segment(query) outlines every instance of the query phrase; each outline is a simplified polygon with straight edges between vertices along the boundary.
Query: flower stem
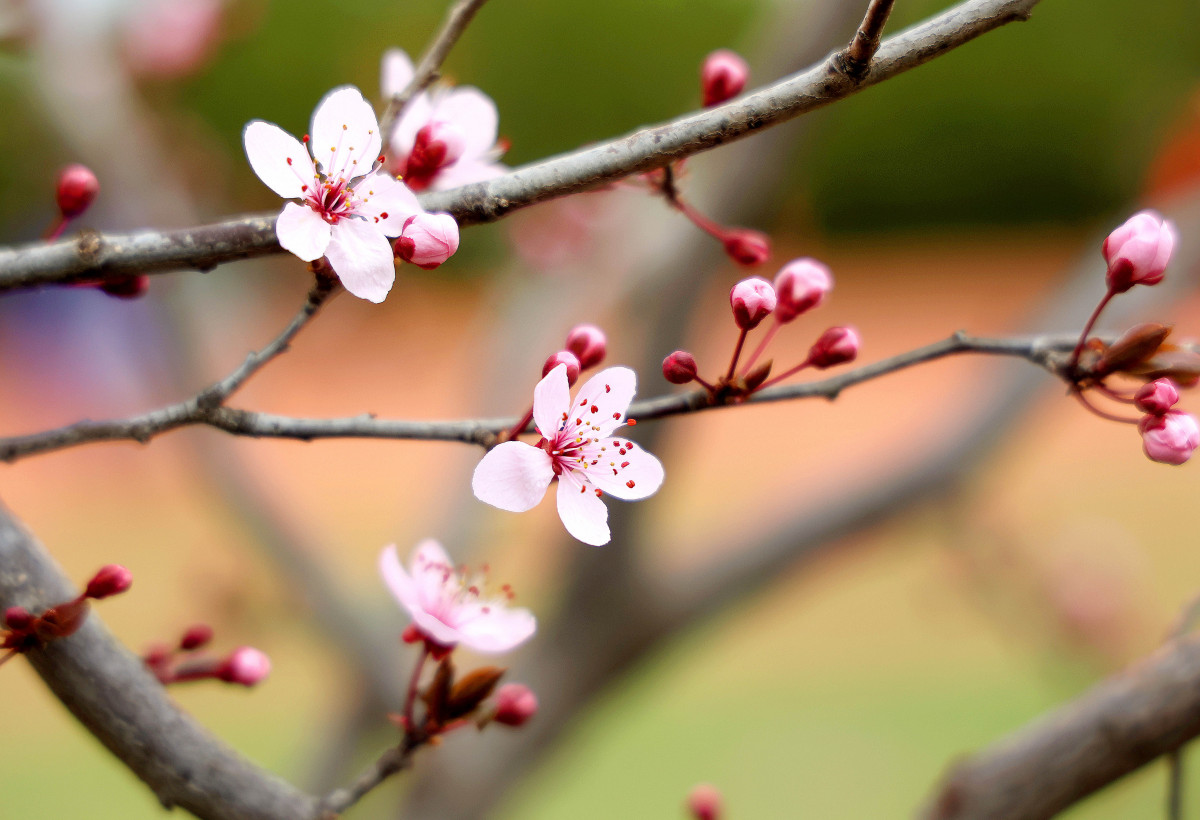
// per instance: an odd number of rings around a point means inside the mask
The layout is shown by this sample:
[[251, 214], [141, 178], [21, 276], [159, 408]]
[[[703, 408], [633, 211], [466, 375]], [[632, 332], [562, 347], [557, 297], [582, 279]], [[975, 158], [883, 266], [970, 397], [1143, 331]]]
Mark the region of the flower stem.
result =
[[1088, 336], [1103, 309], [1117, 293], [1110, 288], [1098, 304], [1085, 325], [1078, 342], [1072, 353], [1067, 370], [1073, 378]]
[[48, 242], [57, 240], [64, 231], [69, 221], [66, 217], [59, 216], [47, 231], [44, 238]]
[[781, 326], [778, 320], [775, 320], [767, 331], [766, 334], [750, 357], [745, 363], [742, 368], [742, 375], [746, 375], [764, 351], [768, 344], [773, 338]]
[[423, 642], [421, 652], [414, 666], [407, 693], [403, 712], [407, 726], [407, 731], [412, 732], [414, 726], [413, 711], [422, 669], [429, 654], [428, 645]]
[[1088, 410], [1101, 418], [1115, 422], [1131, 424], [1138, 424], [1140, 419], [1132, 419], [1111, 414], [1101, 409], [1090, 403], [1084, 395], [1082, 391], [1073, 389], [1071, 392], [1082, 405]]
[[732, 357], [726, 377], [726, 381], [731, 380], [735, 373], [738, 361], [740, 357], [748, 331], [745, 329], [741, 329]]
[[791, 376], [810, 365], [810, 359], [807, 358], [796, 366], [785, 372], [761, 384], [756, 390], [760, 390], [778, 383]]
[[507, 441], [516, 439], [524, 430], [533, 417], [533, 407], [531, 406], [521, 419], [504, 437], [501, 441]]

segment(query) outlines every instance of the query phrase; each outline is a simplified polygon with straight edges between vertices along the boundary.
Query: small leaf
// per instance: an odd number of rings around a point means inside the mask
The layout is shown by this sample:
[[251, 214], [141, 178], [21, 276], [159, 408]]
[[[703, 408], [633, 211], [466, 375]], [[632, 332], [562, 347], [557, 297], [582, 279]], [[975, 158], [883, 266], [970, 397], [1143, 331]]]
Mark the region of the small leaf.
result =
[[454, 668], [448, 656], [440, 662], [432, 680], [421, 696], [427, 708], [427, 721], [436, 726], [440, 726], [446, 722], [446, 709], [453, 682]]
[[1093, 369], [1092, 375], [1099, 378], [1113, 372], [1127, 370], [1137, 366], [1156, 353], [1171, 331], [1171, 327], [1158, 323], [1144, 323], [1131, 328], [1120, 337], [1103, 353]]
[[747, 392], [753, 391], [766, 380], [770, 373], [773, 361], [769, 360], [768, 361], [756, 367], [747, 374], [743, 379]]
[[490, 695], [501, 678], [507, 670], [503, 668], [490, 666], [473, 670], [455, 684], [450, 694], [446, 709], [448, 719], [452, 720], [470, 714]]

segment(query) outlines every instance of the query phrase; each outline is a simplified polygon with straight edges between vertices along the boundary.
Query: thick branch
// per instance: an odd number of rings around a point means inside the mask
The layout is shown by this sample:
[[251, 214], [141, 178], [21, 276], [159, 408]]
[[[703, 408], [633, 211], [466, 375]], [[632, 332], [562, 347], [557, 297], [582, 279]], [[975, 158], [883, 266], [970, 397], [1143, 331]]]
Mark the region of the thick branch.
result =
[[[882, 44], [861, 81], [845, 75], [835, 54], [801, 73], [726, 104], [639, 131], [625, 137], [526, 166], [496, 179], [444, 192], [427, 193], [420, 198], [425, 209], [451, 212], [462, 225], [498, 220], [514, 210], [557, 197], [592, 189], [750, 135], [758, 130], [790, 120], [918, 66], [1011, 21], [1027, 19], [1038, 0], [968, 0]], [[280, 251], [274, 232], [273, 212], [209, 226], [165, 232], [151, 231], [112, 235], [88, 233], [71, 240], [0, 251], [0, 292], [20, 288], [188, 268], [207, 270], [220, 263]]]
[[934, 798], [919, 816], [925, 820], [1038, 820], [1048, 818], [1090, 794], [1200, 735], [1200, 636], [1194, 636], [1169, 645], [1129, 670], [1100, 684], [1075, 701], [1043, 717], [1008, 738], [954, 766]]

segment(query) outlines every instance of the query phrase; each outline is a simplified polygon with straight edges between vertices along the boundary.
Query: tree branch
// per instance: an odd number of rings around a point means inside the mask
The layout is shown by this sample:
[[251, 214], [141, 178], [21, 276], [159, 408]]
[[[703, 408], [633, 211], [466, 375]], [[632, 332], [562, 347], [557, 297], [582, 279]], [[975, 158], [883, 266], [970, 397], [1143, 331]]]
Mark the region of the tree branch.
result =
[[843, 69], [848, 76], [856, 80], [861, 79], [867, 72], [872, 59], [878, 50], [883, 30], [894, 4], [894, 0], [871, 0], [863, 20], [854, 37], [841, 58]]
[[[1027, 19], [1038, 0], [966, 0], [941, 14], [884, 42], [860, 81], [840, 71], [836, 54], [803, 72], [731, 102], [638, 131], [631, 135], [520, 168], [495, 179], [447, 191], [422, 194], [421, 201], [426, 210], [450, 212], [463, 225], [495, 221], [517, 209], [550, 199], [595, 188], [750, 135], [763, 128], [785, 122], [923, 64], [1009, 22]], [[172, 231], [143, 231], [127, 234], [85, 233], [72, 240], [0, 250], [0, 291], [180, 269], [208, 270], [221, 263], [281, 251], [273, 228], [276, 214], [270, 212], [212, 225]]]

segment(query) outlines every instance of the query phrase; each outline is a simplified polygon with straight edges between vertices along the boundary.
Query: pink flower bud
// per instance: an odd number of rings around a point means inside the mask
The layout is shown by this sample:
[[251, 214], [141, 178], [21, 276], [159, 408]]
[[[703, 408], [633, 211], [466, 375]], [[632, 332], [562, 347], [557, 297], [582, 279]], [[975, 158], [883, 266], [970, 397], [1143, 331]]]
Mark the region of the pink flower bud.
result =
[[568, 386], [572, 386], [576, 383], [581, 371], [580, 361], [575, 354], [569, 351], [559, 351], [548, 358], [543, 365], [542, 374], [543, 378], [559, 365], [566, 365]]
[[141, 274], [103, 282], [100, 286], [101, 290], [108, 295], [123, 299], [135, 299], [141, 297], [147, 292], [149, 284], [149, 276]]
[[722, 814], [722, 795], [716, 787], [709, 784], [699, 784], [693, 788], [688, 797], [687, 804], [688, 811], [695, 820], [719, 820]]
[[426, 213], [422, 212], [408, 218], [404, 224], [400, 237], [394, 242], [394, 252], [397, 257], [427, 270], [436, 268], [456, 252], [459, 246], [459, 227], [451, 215], [443, 213]]
[[749, 229], [732, 229], [726, 235], [723, 241], [725, 251], [729, 257], [739, 264], [749, 267], [757, 266], [763, 263], [769, 258], [771, 250], [769, 237], [763, 233]]
[[1169, 411], [1162, 415], [1147, 415], [1142, 418], [1138, 426], [1143, 439], [1144, 451], [1147, 457], [1156, 462], [1177, 465], [1185, 463], [1200, 444], [1200, 427], [1192, 415], [1176, 411]]
[[1134, 398], [1136, 407], [1144, 413], [1154, 415], [1163, 415], [1179, 401], [1179, 393], [1174, 383], [1169, 378], [1161, 378], [1143, 385], [1137, 392]]
[[255, 685], [264, 679], [269, 674], [271, 667], [269, 658], [262, 652], [252, 647], [240, 647], [233, 652], [220, 666], [217, 670], [215, 676], [224, 682], [237, 683], [248, 687]]
[[789, 322], [801, 314], [821, 304], [832, 287], [832, 278], [828, 267], [817, 261], [810, 258], [795, 259], [783, 267], [775, 279], [774, 285], [778, 298], [778, 304], [775, 314], [776, 320], [783, 324]]
[[832, 327], [825, 331], [810, 349], [808, 356], [809, 364], [819, 369], [823, 369], [853, 360], [857, 357], [860, 345], [860, 340], [856, 331], [849, 327]]
[[213, 632], [212, 628], [205, 624], [198, 624], [189, 628], [184, 634], [179, 643], [179, 648], [184, 651], [192, 651], [208, 644], [213, 639]]
[[521, 726], [534, 716], [538, 709], [538, 702], [536, 696], [527, 686], [517, 683], [509, 683], [500, 687], [495, 694], [495, 713], [493, 720], [498, 723], [512, 727]]
[[730, 292], [730, 300], [736, 323], [743, 330], [751, 330], [774, 311], [777, 304], [776, 294], [771, 284], [761, 277], [750, 277], [735, 284]]
[[128, 589], [132, 582], [132, 574], [125, 568], [114, 563], [101, 568], [88, 583], [85, 593], [85, 597], [98, 600], [114, 595], [122, 593]]
[[99, 190], [99, 183], [94, 173], [83, 164], [72, 164], [67, 166], [59, 173], [56, 184], [56, 201], [63, 219], [71, 219], [83, 214], [96, 198]]
[[1115, 293], [1123, 293], [1137, 284], [1153, 285], [1161, 281], [1178, 239], [1177, 233], [1173, 224], [1154, 211], [1148, 210], [1135, 214], [1110, 234], [1103, 243], [1102, 252], [1108, 266], [1106, 279], [1109, 289]]
[[681, 385], [689, 383], [697, 377], [697, 365], [694, 356], [687, 351], [677, 350], [664, 359], [662, 365], [663, 375], [669, 383]]
[[588, 369], [599, 364], [606, 357], [606, 335], [596, 325], [582, 324], [575, 327], [568, 333], [565, 344], [565, 349], [575, 354], [582, 369]]
[[701, 80], [704, 108], [722, 103], [740, 94], [747, 82], [749, 75], [749, 68], [745, 60], [735, 52], [725, 49], [719, 49], [709, 54], [702, 65]]
[[33, 615], [23, 607], [17, 606], [13, 606], [6, 609], [4, 613], [4, 622], [11, 629], [18, 631], [25, 631], [31, 628], [35, 619]]

